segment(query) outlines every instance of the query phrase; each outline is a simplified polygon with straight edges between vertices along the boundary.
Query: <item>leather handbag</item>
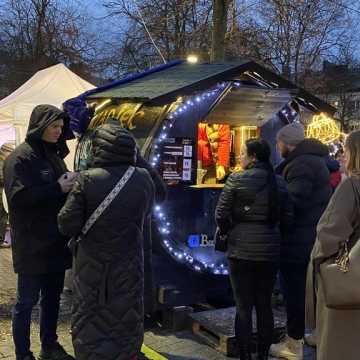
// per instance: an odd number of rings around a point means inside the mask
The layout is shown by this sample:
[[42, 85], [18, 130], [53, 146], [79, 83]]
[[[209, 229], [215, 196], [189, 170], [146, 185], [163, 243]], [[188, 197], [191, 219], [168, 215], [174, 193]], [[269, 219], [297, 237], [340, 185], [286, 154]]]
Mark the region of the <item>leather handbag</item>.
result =
[[[360, 241], [358, 238], [356, 242], [349, 250], [349, 240], [345, 241], [336, 255], [328, 259], [320, 265], [320, 277], [324, 293], [325, 303], [328, 308], [342, 310], [356, 310], [360, 309]], [[360, 212], [359, 203], [359, 197], [353, 183], [354, 196], [357, 201], [358, 214]]]
[[135, 171], [135, 167], [130, 166], [120, 180], [119, 180], [111, 191], [94, 211], [86, 222], [81, 231], [79, 235], [72, 237], [68, 243], [68, 247], [75, 258], [76, 256], [78, 247], [83, 238], [88, 232], [105, 210], [107, 208], [120, 192], [129, 180]]

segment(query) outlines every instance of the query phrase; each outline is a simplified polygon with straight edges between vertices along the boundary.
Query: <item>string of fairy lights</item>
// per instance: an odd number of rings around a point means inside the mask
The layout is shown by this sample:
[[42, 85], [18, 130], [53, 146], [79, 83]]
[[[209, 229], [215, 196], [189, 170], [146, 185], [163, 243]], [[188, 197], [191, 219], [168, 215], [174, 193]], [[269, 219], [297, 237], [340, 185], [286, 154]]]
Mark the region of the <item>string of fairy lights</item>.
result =
[[[208, 262], [197, 259], [188, 247], [184, 244], [176, 242], [171, 238], [171, 221], [168, 216], [164, 206], [156, 205], [154, 209], [154, 213], [158, 221], [159, 229], [162, 236], [162, 242], [164, 247], [171, 256], [178, 262], [186, 264], [189, 267], [198, 272], [210, 273], [216, 275], [229, 275], [228, 267], [224, 260], [225, 256], [219, 264], [211, 260]], [[189, 110], [195, 106], [199, 106], [203, 101], [215, 101], [229, 84], [224, 82], [205, 92], [188, 98], [180, 104], [168, 115], [156, 140], [153, 153], [151, 159], [151, 163], [153, 167], [157, 167], [161, 158], [161, 145], [168, 137], [169, 133], [173, 127], [175, 122]], [[297, 122], [301, 122], [299, 114], [290, 104], [287, 104], [280, 110], [279, 115], [286, 119], [286, 123]], [[334, 149], [334, 154], [339, 150], [339, 146], [334, 141], [330, 144]], [[238, 87], [242, 84], [238, 82], [232, 82], [229, 89]], [[335, 120], [327, 119], [322, 113], [320, 117], [323, 122]], [[331, 129], [335, 129], [334, 125], [326, 123]], [[316, 124], [317, 118], [314, 118]], [[317, 128], [314, 124], [313, 128]]]
[[[216, 275], [229, 275], [228, 267], [224, 260], [225, 258], [219, 263], [215, 263], [212, 261], [207, 262], [196, 259], [188, 247], [184, 244], [178, 243], [171, 239], [171, 221], [166, 213], [165, 206], [156, 205], [154, 209], [154, 214], [158, 221], [159, 229], [162, 236], [162, 242], [164, 247], [171, 256], [178, 262], [184, 263], [195, 271], [209, 273]], [[169, 114], [155, 142], [154, 149], [151, 159], [151, 163], [153, 167], [158, 167], [161, 157], [161, 145], [168, 137], [170, 131], [173, 127], [176, 120], [189, 110], [195, 106], [199, 106], [204, 101], [215, 101], [222, 92], [230, 85], [230, 88], [238, 88], [241, 84], [237, 81], [229, 83], [224, 82], [205, 92], [194, 96], [187, 99]], [[295, 121], [298, 117], [298, 113], [287, 104], [281, 111], [283, 116], [290, 122]]]
[[[196, 254], [184, 243], [180, 243], [171, 238], [172, 230], [172, 222], [167, 212], [166, 205], [156, 205], [154, 208], [154, 214], [157, 220], [159, 231], [162, 237], [162, 244], [164, 248], [177, 262], [182, 263], [186, 265], [197, 272], [204, 273], [209, 273], [215, 275], [228, 275], [229, 271], [225, 256], [219, 257], [209, 257], [206, 262], [202, 259], [196, 258]], [[235, 81], [230, 82], [223, 82], [206, 91], [184, 99], [170, 112], [165, 120], [155, 141], [150, 161], [153, 167], [158, 167], [161, 159], [161, 152], [162, 144], [167, 140], [175, 122], [188, 111], [207, 102], [212, 105], [224, 92], [240, 87], [242, 83]], [[325, 127], [334, 130], [332, 135], [327, 134], [331, 140], [336, 138], [338, 133], [334, 134], [337, 130], [333, 123], [328, 122], [335, 121], [322, 114], [318, 116], [321, 121], [318, 125], [314, 116], [315, 123], [307, 127], [313, 136], [321, 134]], [[279, 117], [286, 123], [301, 122], [299, 114], [290, 104], [286, 104], [278, 113]], [[334, 154], [339, 150], [339, 146], [335, 143], [326, 142], [333, 147]]]
[[[166, 208], [157, 204], [154, 208], [154, 214], [158, 221], [159, 230], [162, 236], [162, 241], [163, 245], [167, 251], [177, 262], [184, 263], [189, 267], [198, 272], [203, 272], [218, 275], [228, 275], [229, 272], [226, 264], [222, 262], [218, 264], [211, 261], [207, 262], [196, 259], [188, 247], [184, 244], [180, 244], [171, 239], [171, 223], [166, 213]], [[169, 133], [175, 122], [179, 117], [184, 115], [185, 112], [194, 107], [199, 105], [205, 101], [215, 101], [228, 85], [228, 83], [222, 83], [205, 92], [188, 98], [169, 114], [156, 140], [155, 139], [154, 151], [151, 158], [151, 163], [153, 167], [157, 167], [161, 157], [161, 145], [168, 137]], [[235, 87], [239, 87], [241, 83], [235, 82], [231, 84]]]

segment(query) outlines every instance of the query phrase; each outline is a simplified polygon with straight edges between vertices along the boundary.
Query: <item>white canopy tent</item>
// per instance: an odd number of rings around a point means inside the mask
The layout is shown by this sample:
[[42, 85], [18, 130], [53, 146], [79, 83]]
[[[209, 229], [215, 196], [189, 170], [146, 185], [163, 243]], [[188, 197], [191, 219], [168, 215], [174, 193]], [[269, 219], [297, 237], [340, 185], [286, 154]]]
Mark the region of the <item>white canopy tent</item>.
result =
[[[34, 107], [40, 104], [49, 104], [61, 108], [63, 102], [69, 99], [77, 96], [86, 91], [95, 88], [92, 84], [84, 80], [71, 71], [64, 64], [57, 64], [38, 72], [14, 92], [0, 101], [0, 127], [9, 127], [11, 124], [15, 129], [16, 139], [16, 145], [24, 141], [31, 113]], [[71, 141], [69, 145], [71, 153], [66, 160], [68, 166], [72, 168], [73, 159], [75, 148], [75, 141]]]

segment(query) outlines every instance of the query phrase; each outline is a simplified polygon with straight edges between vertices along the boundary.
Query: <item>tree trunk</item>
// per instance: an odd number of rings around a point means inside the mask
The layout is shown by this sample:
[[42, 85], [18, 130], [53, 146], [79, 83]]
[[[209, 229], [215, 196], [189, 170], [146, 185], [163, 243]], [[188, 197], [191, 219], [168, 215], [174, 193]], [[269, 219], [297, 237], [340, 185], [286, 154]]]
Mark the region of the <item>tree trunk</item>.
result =
[[211, 61], [214, 62], [223, 62], [225, 57], [225, 36], [227, 28], [227, 16], [228, 10], [229, 0], [213, 0], [213, 23], [212, 38]]

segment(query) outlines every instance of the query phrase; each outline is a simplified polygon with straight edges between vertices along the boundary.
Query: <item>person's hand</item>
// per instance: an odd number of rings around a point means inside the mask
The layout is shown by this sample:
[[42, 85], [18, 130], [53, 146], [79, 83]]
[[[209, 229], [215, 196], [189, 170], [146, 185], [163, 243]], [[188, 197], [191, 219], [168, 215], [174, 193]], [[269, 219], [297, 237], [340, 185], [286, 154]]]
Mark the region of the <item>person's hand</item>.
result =
[[65, 193], [66, 193], [70, 192], [75, 182], [77, 175], [78, 174], [73, 172], [69, 172], [64, 174], [58, 179], [58, 183], [60, 184], [62, 192]]
[[78, 172], [67, 172], [66, 174], [68, 179], [73, 181], [73, 183], [74, 183], [79, 174]]

